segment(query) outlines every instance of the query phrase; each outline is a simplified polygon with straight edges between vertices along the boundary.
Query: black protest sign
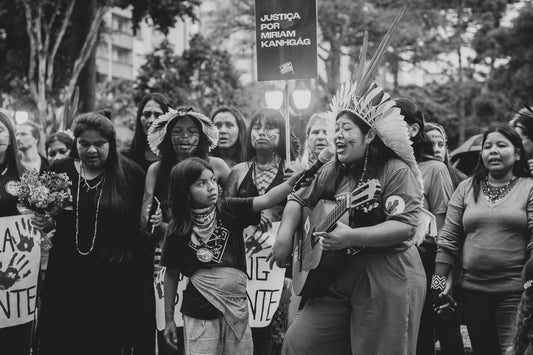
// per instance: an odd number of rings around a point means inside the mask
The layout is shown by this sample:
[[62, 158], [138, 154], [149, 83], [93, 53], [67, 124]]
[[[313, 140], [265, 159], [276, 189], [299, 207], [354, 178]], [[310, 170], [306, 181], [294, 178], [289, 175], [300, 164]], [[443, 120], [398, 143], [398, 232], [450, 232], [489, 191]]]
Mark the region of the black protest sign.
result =
[[257, 63], [258, 81], [298, 79], [312, 79], [317, 77], [317, 33], [316, 0], [255, 0], [256, 32]]

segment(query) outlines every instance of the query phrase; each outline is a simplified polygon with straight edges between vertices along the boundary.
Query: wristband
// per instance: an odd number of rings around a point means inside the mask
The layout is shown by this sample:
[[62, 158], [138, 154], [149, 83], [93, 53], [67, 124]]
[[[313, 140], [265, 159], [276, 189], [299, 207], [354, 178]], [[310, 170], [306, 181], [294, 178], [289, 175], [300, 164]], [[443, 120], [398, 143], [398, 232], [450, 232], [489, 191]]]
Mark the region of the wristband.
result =
[[529, 280], [525, 282], [523, 286], [524, 290], [526, 290], [530, 288], [532, 285], [533, 287], [533, 280]]
[[433, 275], [432, 277], [431, 284], [430, 288], [433, 290], [444, 290], [446, 286], [446, 278], [445, 276]]

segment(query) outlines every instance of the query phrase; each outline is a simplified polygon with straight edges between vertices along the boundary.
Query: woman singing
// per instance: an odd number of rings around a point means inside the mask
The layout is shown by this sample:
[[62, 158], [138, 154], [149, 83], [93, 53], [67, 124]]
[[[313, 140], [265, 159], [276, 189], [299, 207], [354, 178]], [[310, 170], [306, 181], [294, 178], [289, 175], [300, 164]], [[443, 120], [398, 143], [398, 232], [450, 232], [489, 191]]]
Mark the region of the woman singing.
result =
[[370, 88], [358, 88], [356, 84], [347, 83], [338, 92], [332, 103], [332, 109], [336, 117], [334, 141], [337, 156], [320, 170], [311, 186], [293, 194], [285, 209], [273, 253], [277, 266], [284, 266], [291, 251], [293, 234], [301, 218], [303, 206], [314, 208], [320, 199], [334, 200], [339, 194], [351, 192], [355, 187], [371, 178], [379, 180], [381, 187], [379, 206], [368, 212], [350, 211], [349, 225], [339, 222], [331, 232], [320, 231], [315, 234], [324, 250], [351, 250], [355, 247], [366, 247], [355, 255], [347, 256], [340, 270], [332, 276], [326, 290], [317, 296], [310, 296], [301, 312], [289, 329], [283, 344], [283, 354], [414, 354], [420, 317], [426, 288], [424, 270], [416, 249], [410, 241], [414, 234], [422, 199], [421, 175], [416, 164], [403, 117], [387, 94], [373, 84]]

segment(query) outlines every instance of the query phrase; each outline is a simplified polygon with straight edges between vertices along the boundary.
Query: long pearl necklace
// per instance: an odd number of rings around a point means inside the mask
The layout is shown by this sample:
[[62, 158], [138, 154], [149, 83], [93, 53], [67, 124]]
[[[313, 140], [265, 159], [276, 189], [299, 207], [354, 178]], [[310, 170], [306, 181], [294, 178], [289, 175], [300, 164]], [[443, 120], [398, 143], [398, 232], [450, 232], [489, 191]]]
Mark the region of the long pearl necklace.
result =
[[[80, 250], [78, 236], [79, 238], [79, 203], [80, 195], [81, 175], [84, 174], [83, 168], [83, 164], [80, 160], [80, 171], [78, 179], [77, 193], [76, 204], [76, 232], [75, 236], [76, 248], [79, 254], [85, 256], [89, 255], [93, 251], [97, 232], [98, 220], [100, 204], [101, 199], [103, 190], [103, 184], [105, 181], [105, 175], [103, 176], [101, 181], [102, 185], [100, 189], [99, 195], [97, 199], [97, 202], [95, 218], [94, 231], [92, 239], [91, 246], [89, 250], [85, 252], [85, 251]], [[98, 182], [97, 186], [100, 184]]]

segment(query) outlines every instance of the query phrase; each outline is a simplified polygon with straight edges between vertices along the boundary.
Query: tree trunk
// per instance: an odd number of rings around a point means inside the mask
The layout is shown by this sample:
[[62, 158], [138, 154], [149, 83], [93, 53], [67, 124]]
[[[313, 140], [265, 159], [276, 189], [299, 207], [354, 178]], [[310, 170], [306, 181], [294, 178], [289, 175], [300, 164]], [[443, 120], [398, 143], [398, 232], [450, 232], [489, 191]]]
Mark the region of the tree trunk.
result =
[[458, 14], [458, 37], [459, 41], [457, 49], [458, 59], [458, 100], [457, 104], [458, 108], [458, 134], [459, 144], [463, 143], [466, 139], [466, 124], [467, 126], [465, 109], [464, 90], [464, 76], [462, 56], [462, 45], [463, 23], [463, 13], [462, 2], [460, 2], [457, 10]]
[[326, 64], [327, 75], [328, 85], [328, 91], [330, 95], [334, 95], [336, 91], [340, 85], [340, 73], [341, 51], [341, 47], [340, 42], [330, 41], [330, 48], [327, 59]]
[[[96, 45], [79, 76], [77, 83], [79, 87], [80, 105], [80, 112], [89, 112], [95, 110], [95, 94], [97, 77], [96, 62], [95, 53], [96, 55]], [[78, 1], [76, 15], [73, 24], [74, 35], [77, 40], [74, 43], [73, 53], [75, 53], [75, 57], [77, 57], [88, 35], [94, 18], [97, 5], [97, 0], [84, 0], [82, 1]]]

